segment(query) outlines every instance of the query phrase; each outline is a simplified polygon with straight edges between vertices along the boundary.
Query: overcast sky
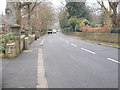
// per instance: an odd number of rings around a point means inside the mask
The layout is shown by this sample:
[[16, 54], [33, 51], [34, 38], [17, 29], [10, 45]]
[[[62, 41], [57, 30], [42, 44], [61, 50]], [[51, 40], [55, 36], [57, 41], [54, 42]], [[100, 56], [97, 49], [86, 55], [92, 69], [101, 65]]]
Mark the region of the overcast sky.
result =
[[1, 14], [4, 10], [6, 6], [6, 0], [0, 0], [0, 12]]
[[[65, 0], [48, 0], [51, 1], [56, 8], [58, 8], [64, 5], [65, 4]], [[0, 13], [4, 12], [6, 5], [6, 0], [0, 0], [1, 1], [0, 6]], [[88, 0], [86, 1], [90, 3], [87, 4], [91, 5], [91, 4], [96, 2], [96, 0]]]

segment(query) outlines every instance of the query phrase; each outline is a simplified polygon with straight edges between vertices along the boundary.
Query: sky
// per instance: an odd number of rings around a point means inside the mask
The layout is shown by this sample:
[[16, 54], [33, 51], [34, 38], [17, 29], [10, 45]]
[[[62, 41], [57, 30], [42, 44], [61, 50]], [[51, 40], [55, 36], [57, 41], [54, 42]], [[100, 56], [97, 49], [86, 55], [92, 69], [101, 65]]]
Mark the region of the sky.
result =
[[3, 11], [4, 12], [6, 5], [6, 0], [0, 0], [1, 4], [0, 2], [0, 15]]
[[[65, 4], [65, 0], [48, 0], [51, 2], [53, 2], [51, 3], [55, 6], [54, 7], [58, 8], [64, 6]], [[0, 0], [2, 3], [0, 3], [0, 14], [5, 11], [6, 4], [6, 0]], [[87, 0], [87, 4], [90, 5], [92, 5], [93, 2], [96, 3], [96, 0]]]

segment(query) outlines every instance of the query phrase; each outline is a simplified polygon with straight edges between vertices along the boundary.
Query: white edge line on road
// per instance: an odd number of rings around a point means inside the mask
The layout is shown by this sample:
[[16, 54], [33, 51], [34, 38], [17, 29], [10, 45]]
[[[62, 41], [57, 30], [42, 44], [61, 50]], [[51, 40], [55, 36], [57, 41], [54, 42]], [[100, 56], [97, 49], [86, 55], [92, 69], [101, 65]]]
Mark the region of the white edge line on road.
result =
[[120, 64], [120, 62], [116, 60], [110, 58], [106, 58], [109, 60], [116, 63]]
[[72, 46], [76, 47], [78, 46], [72, 43], [71, 44]]
[[45, 36], [44, 38], [41, 42], [40, 45], [44, 45], [43, 44], [45, 40]]
[[95, 52], [88, 50], [84, 48], [80, 48], [83, 50], [93, 54], [97, 54]]
[[42, 49], [38, 49], [38, 61], [37, 74], [37, 83], [36, 88], [48, 88], [47, 80], [45, 76], [45, 72], [43, 58]]

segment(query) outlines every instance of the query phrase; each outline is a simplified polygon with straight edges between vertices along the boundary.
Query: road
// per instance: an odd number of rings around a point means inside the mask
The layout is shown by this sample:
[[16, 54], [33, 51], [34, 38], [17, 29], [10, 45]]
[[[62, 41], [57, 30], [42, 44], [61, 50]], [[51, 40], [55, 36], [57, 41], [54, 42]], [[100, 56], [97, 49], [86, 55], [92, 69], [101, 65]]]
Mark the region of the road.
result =
[[2, 66], [2, 76], [3, 74], [2, 81], [3, 81], [2, 86], [4, 88], [34, 88], [38, 87], [59, 88], [117, 88], [118, 86], [118, 64], [120, 63], [118, 60], [118, 50], [119, 49], [110, 47], [99, 45], [81, 40], [79, 40], [73, 37], [66, 36], [60, 33], [56, 33], [58, 34], [47, 34], [43, 36], [39, 39], [31, 44], [29, 50], [26, 50], [22, 52], [19, 56], [13, 59], [3, 59]]
[[118, 86], [118, 63], [119, 65], [118, 58], [118, 49], [110, 47], [99, 45], [92, 43], [91, 43], [71, 37], [69, 37], [59, 33], [59, 34], [46, 35], [45, 38], [43, 47], [44, 63], [45, 71], [48, 84], [48, 87], [51, 88], [94, 88], [117, 88]]

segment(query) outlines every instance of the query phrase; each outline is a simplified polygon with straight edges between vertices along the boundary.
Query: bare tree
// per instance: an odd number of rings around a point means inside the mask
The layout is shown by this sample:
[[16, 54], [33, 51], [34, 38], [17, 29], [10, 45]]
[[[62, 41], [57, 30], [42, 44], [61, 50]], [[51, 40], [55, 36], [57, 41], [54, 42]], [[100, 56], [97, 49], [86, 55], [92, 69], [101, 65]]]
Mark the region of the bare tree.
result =
[[24, 8], [25, 9], [27, 13], [26, 12], [27, 16], [27, 30], [28, 28], [30, 35], [32, 32], [31, 27], [32, 29], [31, 24], [31, 14], [35, 7], [41, 3], [42, 2], [36, 3], [38, 2], [30, 3], [32, 2], [27, 2], [29, 3], [25, 5]]
[[117, 7], [120, 2], [120, 0], [116, 0], [116, 3], [115, 1], [113, 2], [112, 2], [109, 0], [108, 1], [109, 6], [112, 11], [111, 14], [109, 11], [107, 7], [105, 6], [104, 1], [97, 1], [102, 8], [104, 9], [107, 14], [111, 19], [112, 23], [112, 28], [118, 28], [118, 20], [117, 11]]
[[52, 27], [53, 22], [54, 23], [56, 15], [55, 17], [55, 13], [54, 8], [50, 2], [43, 2], [36, 7], [35, 8], [31, 14], [31, 21], [32, 27], [33, 27], [38, 30], [46, 31], [51, 25]]

